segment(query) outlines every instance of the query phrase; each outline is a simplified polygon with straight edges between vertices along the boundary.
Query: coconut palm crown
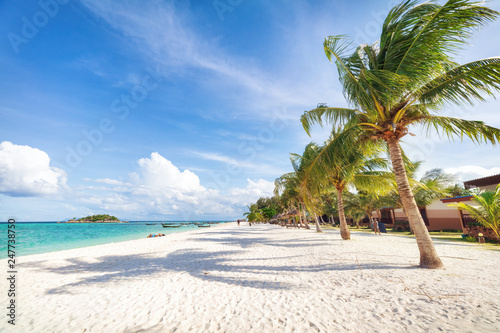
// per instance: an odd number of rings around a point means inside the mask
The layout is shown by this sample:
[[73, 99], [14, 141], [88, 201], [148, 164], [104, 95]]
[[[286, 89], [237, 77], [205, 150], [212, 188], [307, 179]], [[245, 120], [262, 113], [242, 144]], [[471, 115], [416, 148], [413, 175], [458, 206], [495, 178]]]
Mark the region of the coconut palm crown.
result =
[[473, 121], [439, 115], [438, 110], [448, 104], [471, 104], [475, 101], [483, 101], [500, 89], [500, 57], [487, 58], [460, 65], [453, 60], [453, 56], [459, 51], [469, 37], [479, 29], [494, 20], [500, 14], [484, 6], [484, 2], [465, 0], [449, 0], [443, 6], [434, 1], [420, 3], [413, 1], [405, 1], [393, 8], [383, 23], [380, 39], [371, 45], [363, 44], [353, 49], [345, 36], [341, 35], [326, 37], [324, 44], [324, 50], [329, 60], [336, 63], [344, 95], [351, 108], [337, 108], [319, 104], [316, 109], [306, 112], [300, 120], [308, 134], [312, 124], [325, 121], [345, 126], [345, 130], [360, 140], [359, 144], [369, 139], [386, 145], [390, 155], [399, 191], [407, 215], [414, 231], [420, 252], [420, 266], [428, 268], [437, 268], [442, 266], [416, 204], [406, 176], [399, 141], [408, 134], [411, 126], [418, 125], [429, 131], [435, 130], [450, 138], [468, 138], [477, 143], [487, 142], [496, 143], [500, 138], [500, 130], [489, 126], [480, 121]]

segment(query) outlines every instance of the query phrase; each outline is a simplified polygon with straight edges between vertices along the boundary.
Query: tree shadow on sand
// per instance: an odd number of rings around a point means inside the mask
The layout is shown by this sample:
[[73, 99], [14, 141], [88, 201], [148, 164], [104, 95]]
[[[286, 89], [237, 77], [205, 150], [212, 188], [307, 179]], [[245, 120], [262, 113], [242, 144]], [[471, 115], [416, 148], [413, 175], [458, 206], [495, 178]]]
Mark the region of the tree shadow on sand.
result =
[[[79, 281], [66, 284], [48, 290], [45, 294], [71, 294], [74, 287], [98, 284], [103, 286], [107, 283], [142, 279], [146, 277], [156, 276], [160, 278], [167, 272], [178, 272], [187, 273], [193, 277], [209, 282], [216, 282], [253, 288], [278, 290], [283, 289], [289, 290], [298, 287], [292, 281], [286, 282], [276, 281], [277, 277], [284, 274], [291, 275], [303, 272], [311, 272], [357, 270], [361, 268], [359, 263], [334, 262], [326, 264], [302, 266], [284, 263], [280, 264], [280, 260], [296, 257], [296, 255], [278, 258], [238, 258], [239, 251], [210, 251], [195, 249], [186, 249], [172, 252], [145, 254], [99, 257], [97, 262], [89, 262], [82, 258], [74, 258], [66, 259], [67, 264], [52, 268], [45, 267], [44, 262], [30, 263], [28, 265], [41, 271], [48, 271], [55, 274], [68, 275], [78, 274]], [[371, 263], [363, 267], [368, 269], [412, 269], [407, 266], [382, 263]]]
[[[255, 246], [267, 246], [293, 248], [297, 249], [303, 247], [312, 247], [324, 245], [333, 245], [335, 241], [341, 241], [341, 239], [329, 239], [326, 243], [324, 238], [320, 239], [315, 239], [312, 237], [308, 237], [292, 238], [280, 240], [266, 238], [263, 234], [262, 230], [258, 232], [252, 231], [248, 229], [238, 228], [238, 229], [213, 232], [207, 231], [208, 232], [197, 233], [196, 236], [189, 239], [193, 241], [208, 242], [215, 242], [223, 245], [238, 246], [242, 248], [247, 248]], [[259, 235], [262, 237], [247, 237], [252, 235]], [[201, 235], [205, 235], [208, 237], [198, 237]], [[326, 235], [329, 233], [325, 233], [322, 235]]]

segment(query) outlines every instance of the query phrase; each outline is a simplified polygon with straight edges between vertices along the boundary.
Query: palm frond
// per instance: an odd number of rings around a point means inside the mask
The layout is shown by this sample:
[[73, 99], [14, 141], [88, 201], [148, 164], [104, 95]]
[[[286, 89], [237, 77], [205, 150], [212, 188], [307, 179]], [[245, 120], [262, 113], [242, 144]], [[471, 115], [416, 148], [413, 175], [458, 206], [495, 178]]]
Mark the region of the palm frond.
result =
[[361, 83], [359, 73], [364, 67], [363, 59], [362, 59], [357, 51], [353, 53], [349, 56], [347, 55], [351, 48], [351, 44], [344, 35], [337, 35], [335, 36], [329, 36], [325, 38], [324, 45], [325, 54], [330, 61], [334, 59], [338, 69], [339, 79], [342, 83], [344, 96], [350, 104], [363, 109], [369, 109], [373, 104], [372, 96], [366, 91], [366, 86]]
[[336, 108], [328, 107], [324, 105], [320, 104], [318, 107], [312, 110], [304, 112], [300, 119], [303, 126], [307, 134], [310, 135], [310, 129], [314, 123], [323, 126], [323, 123], [331, 123], [337, 125], [343, 125], [351, 123], [354, 119], [359, 111], [354, 109], [344, 108]]
[[500, 141], [500, 129], [489, 126], [480, 121], [473, 121], [456, 118], [439, 116], [427, 116], [414, 121], [414, 123], [421, 123], [428, 132], [434, 130], [440, 134], [450, 139], [459, 137], [462, 141], [464, 137], [469, 137], [474, 143], [490, 143], [494, 144]]
[[385, 69], [410, 77], [417, 81], [426, 79], [433, 74], [436, 65], [450, 60], [450, 54], [456, 53], [470, 36], [480, 28], [491, 22], [498, 16], [498, 12], [483, 6], [483, 2], [474, 2], [467, 0], [449, 0], [442, 6], [435, 3], [427, 2], [409, 8], [410, 2], [404, 7], [409, 9], [391, 24], [387, 26], [387, 31], [392, 33], [391, 43], [385, 58]]
[[435, 104], [442, 105], [447, 102], [460, 105], [466, 102], [472, 105], [474, 100], [480, 101], [484, 101], [483, 94], [493, 96], [494, 91], [500, 91], [500, 57], [493, 57], [491, 58], [474, 61], [452, 69], [432, 80], [415, 93], [419, 94], [418, 101], [425, 104]]

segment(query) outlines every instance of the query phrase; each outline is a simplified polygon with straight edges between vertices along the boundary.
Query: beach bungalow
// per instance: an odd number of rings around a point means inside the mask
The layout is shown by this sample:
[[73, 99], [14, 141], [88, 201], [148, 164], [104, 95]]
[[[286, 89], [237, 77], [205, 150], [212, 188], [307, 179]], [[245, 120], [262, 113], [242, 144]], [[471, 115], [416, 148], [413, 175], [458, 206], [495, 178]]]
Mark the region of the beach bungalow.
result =
[[[455, 207], [450, 207], [449, 204], [457, 202], [464, 202], [468, 204], [473, 204], [472, 200], [473, 195], [464, 196], [449, 198], [443, 198], [435, 201], [431, 204], [425, 207], [420, 207], [420, 211], [425, 224], [430, 231], [445, 230], [459, 230], [466, 234], [469, 232], [465, 225], [469, 222], [474, 222], [474, 219], [469, 216], [468, 213], [460, 210]], [[377, 212], [373, 212], [373, 217], [377, 218], [388, 227], [393, 227], [397, 229], [404, 230], [408, 227], [408, 220], [402, 209], [391, 207], [384, 207]], [[469, 189], [479, 188], [481, 191], [488, 190], [494, 190], [500, 182], [500, 174], [471, 180], [464, 182], [464, 188]]]

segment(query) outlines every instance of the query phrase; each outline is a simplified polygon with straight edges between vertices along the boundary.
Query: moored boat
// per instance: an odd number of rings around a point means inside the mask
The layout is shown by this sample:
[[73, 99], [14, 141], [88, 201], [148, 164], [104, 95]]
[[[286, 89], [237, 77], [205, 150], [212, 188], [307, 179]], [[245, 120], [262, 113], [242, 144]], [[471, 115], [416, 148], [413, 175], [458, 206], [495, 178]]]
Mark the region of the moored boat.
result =
[[162, 222], [162, 226], [165, 228], [179, 228], [180, 226], [180, 225], [164, 224]]

